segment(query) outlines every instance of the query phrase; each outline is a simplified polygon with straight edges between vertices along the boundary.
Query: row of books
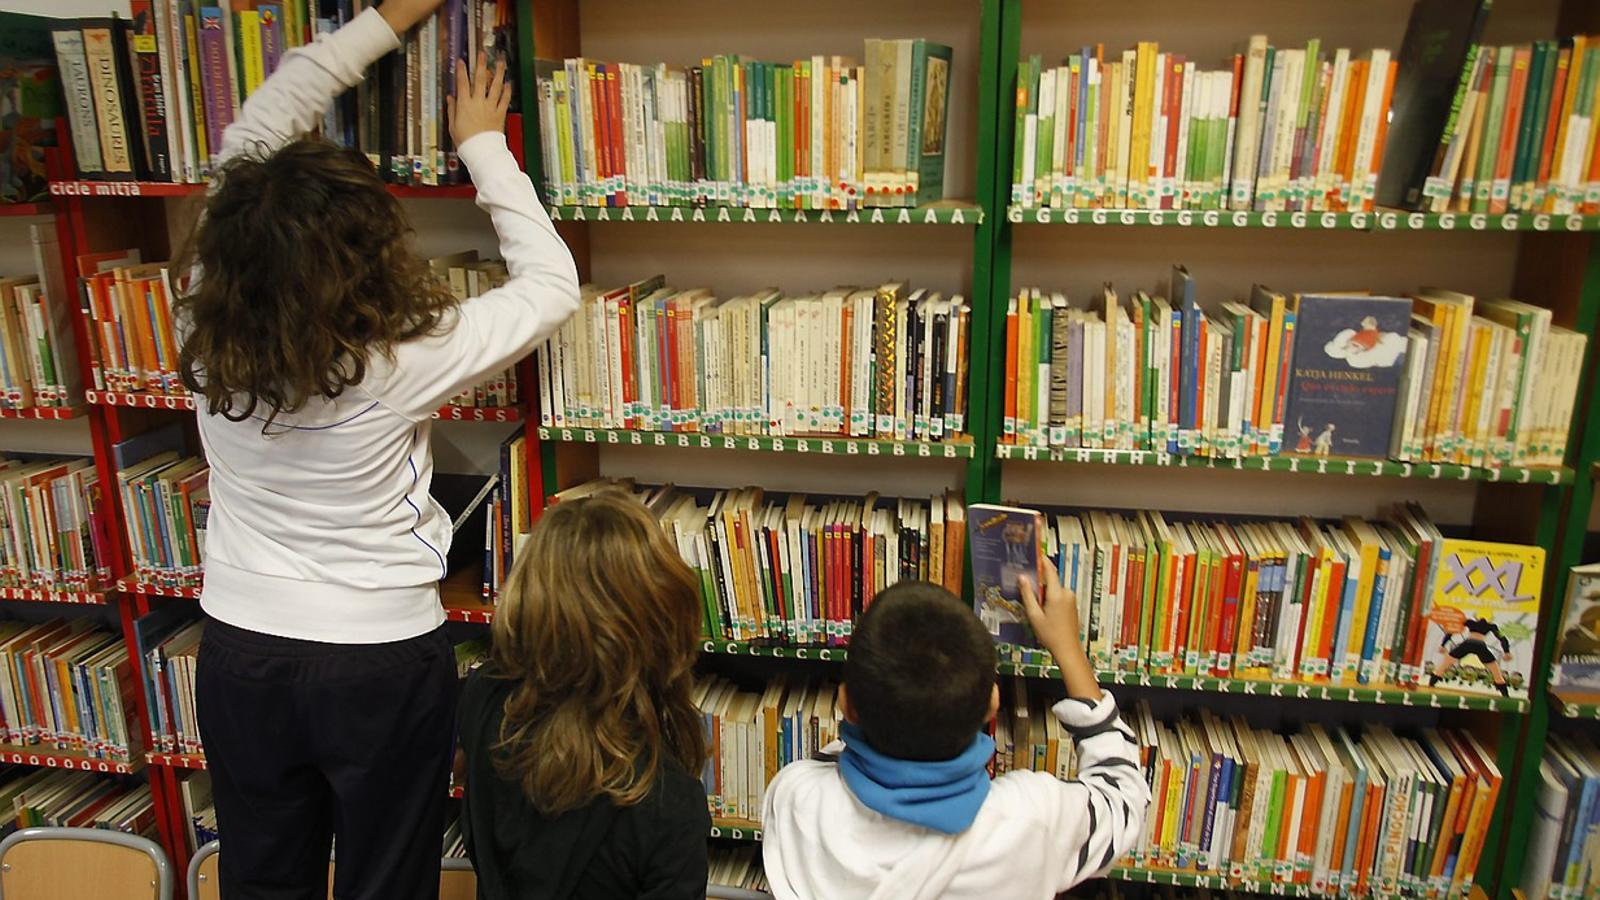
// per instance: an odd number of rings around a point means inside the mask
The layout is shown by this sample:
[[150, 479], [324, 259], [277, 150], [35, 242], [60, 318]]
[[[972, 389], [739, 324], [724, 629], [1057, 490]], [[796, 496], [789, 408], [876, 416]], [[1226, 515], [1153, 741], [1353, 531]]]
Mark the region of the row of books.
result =
[[1478, 693], [1527, 697], [1544, 562], [1543, 548], [1446, 538], [1417, 504], [1405, 504], [1375, 522], [1352, 516], [1341, 521], [1180, 519], [1156, 512], [1093, 511], [1046, 516], [1027, 510], [976, 505], [969, 509], [977, 610], [1015, 663], [1047, 663], [992, 560], [1003, 558], [1004, 527], [1038, 532], [1043, 563], [1076, 593], [1085, 646], [1097, 668], [1165, 674], [1269, 679], [1286, 682], [1444, 687]]
[[903, 579], [932, 581], [960, 595], [964, 581], [965, 508], [954, 492], [926, 500], [887, 499], [872, 493], [864, 498], [825, 499], [798, 494], [775, 498], [757, 487], [694, 493], [671, 485], [646, 489], [625, 481], [598, 479], [555, 494], [552, 503], [575, 499], [609, 487], [633, 492], [656, 515], [701, 583], [705, 607], [705, 634], [715, 640], [769, 639], [793, 643], [840, 644], [848, 640], [853, 621], [879, 591]]
[[[527, 441], [524, 430], [520, 428], [501, 443], [499, 451], [499, 468], [489, 499], [485, 531], [485, 550], [482, 599], [492, 603], [508, 578], [515, 558], [532, 531], [534, 502], [531, 490]], [[457, 516], [456, 521], [466, 525]]]
[[202, 457], [186, 455], [181, 449], [166, 449], [118, 469], [117, 475], [133, 572], [137, 581], [169, 587], [190, 586], [200, 584], [204, 554], [205, 532], [210, 509], [209, 466]]
[[1103, 45], [1086, 46], [1051, 68], [1036, 55], [1018, 65], [1011, 203], [1029, 207], [1307, 211], [1371, 210], [1385, 142], [1397, 65], [1386, 48], [1357, 53], [1343, 47], [1329, 52], [1316, 38], [1297, 48], [1273, 47], [1265, 35], [1253, 35], [1225, 69], [1202, 71], [1198, 63], [1146, 41], [1108, 57]]
[[98, 628], [92, 619], [78, 618], [66, 620], [54, 619], [36, 624], [14, 621], [0, 623], [0, 737], [13, 746], [44, 746], [97, 758], [129, 763], [135, 758], [141, 741], [130, 733], [134, 708], [131, 702], [132, 676], [127, 646], [118, 632]]
[[817, 55], [787, 63], [761, 62], [724, 54], [705, 58], [697, 65], [607, 63], [579, 58], [536, 62], [546, 196], [559, 204], [593, 206], [730, 206], [814, 210], [918, 206], [942, 200], [952, 51], [950, 47], [922, 39], [866, 40], [862, 66], [849, 57]]
[[[92, 179], [203, 182], [221, 148], [224, 129], [237, 117], [242, 104], [277, 69], [283, 54], [337, 28], [369, 5], [361, 0], [215, 0], [133, 0], [130, 18], [64, 20], [51, 28], [79, 176]], [[326, 136], [367, 153], [386, 179], [402, 183], [441, 184], [464, 180], [449, 142], [444, 100], [454, 90], [453, 60], [485, 53], [504, 59], [514, 44], [513, 5], [505, 0], [454, 0], [403, 37], [404, 50], [379, 62], [376, 75], [335, 105], [322, 124]], [[516, 67], [507, 65], [514, 84]]]
[[64, 287], [58, 243], [53, 226], [28, 225], [35, 269], [30, 275], [0, 279], [0, 408], [67, 407], [82, 402], [82, 381], [71, 317], [72, 305]]
[[0, 808], [9, 808], [13, 814], [0, 828], [0, 834], [9, 834], [19, 829], [35, 827], [72, 827], [97, 828], [156, 838], [157, 826], [152, 789], [147, 781], [132, 782], [82, 771], [20, 766], [7, 766], [0, 774]]
[[707, 289], [678, 290], [658, 276], [611, 289], [585, 286], [581, 311], [536, 351], [542, 424], [735, 435], [834, 436], [932, 441], [965, 437], [971, 308], [964, 299], [894, 281], [871, 289], [844, 288], [789, 296], [776, 289], [720, 300]]
[[708, 674], [697, 680], [693, 698], [703, 715], [709, 755], [701, 774], [713, 818], [760, 823], [766, 787], [785, 764], [811, 758], [837, 738], [842, 712], [836, 702], [837, 684], [827, 680], [792, 682], [781, 674], [758, 690], [746, 690], [725, 678]]
[[1600, 829], [1600, 746], [1588, 735], [1551, 733], [1540, 762], [1537, 795], [1537, 816], [1530, 838], [1521, 888], [1525, 896], [1569, 900], [1593, 896], [1600, 888], [1600, 870], [1595, 866], [1594, 840]]
[[1007, 305], [1003, 442], [1027, 446], [1144, 450], [1228, 459], [1282, 454], [1456, 464], [1477, 467], [1560, 465], [1564, 459], [1587, 337], [1552, 323], [1550, 310], [1512, 299], [1479, 300], [1459, 292], [1425, 287], [1409, 298], [1353, 294], [1285, 294], [1256, 284], [1248, 301], [1231, 301], [1208, 313], [1196, 302], [1196, 281], [1184, 266], [1174, 266], [1166, 293], [1137, 290], [1125, 298], [1108, 282], [1085, 310], [1060, 293], [1024, 287]]
[[91, 590], [106, 585], [110, 579], [109, 514], [104, 504], [100, 482], [92, 460], [84, 458], [13, 459], [0, 457], [0, 586], [60, 591]]
[[[92, 382], [96, 390], [183, 395], [187, 394], [179, 374], [178, 347], [172, 308], [183, 273], [173, 273], [169, 262], [141, 263], [138, 249], [79, 255], [81, 310], [89, 337]], [[480, 260], [473, 251], [428, 260], [436, 276], [464, 303], [504, 283], [509, 278], [502, 260]], [[516, 366], [449, 400], [450, 405], [463, 407], [513, 407], [523, 399]]]
[[[1132, 865], [1224, 874], [1263, 883], [1305, 885], [1318, 894], [1464, 898], [1469, 893], [1503, 778], [1492, 755], [1471, 732], [1424, 727], [1405, 737], [1376, 722], [1356, 730], [1310, 723], [1289, 735], [1252, 727], [1239, 716], [1225, 720], [1207, 711], [1172, 722], [1157, 721], [1143, 702], [1128, 717], [1140, 743], [1141, 764], [1153, 791], [1142, 842], [1132, 855]], [[1028, 721], [1012, 725], [1013, 738], [1024, 733], [1035, 746], [1021, 758], [1037, 767], [1039, 726], [1029, 714]]]
[[738, 846], [711, 846], [708, 855], [708, 880], [711, 885], [754, 891], [768, 891], [769, 887], [764, 874], [761, 851], [758, 846], [746, 844]]
[[[430, 268], [441, 281], [446, 284], [460, 302], [466, 303], [502, 285], [510, 278], [503, 260], [480, 260], [475, 250], [428, 260]], [[449, 405], [467, 408], [482, 407], [514, 407], [521, 403], [522, 397], [518, 367], [514, 365], [479, 385], [468, 389], [448, 401]]]
[[1600, 150], [1595, 123], [1600, 116], [1600, 36], [1578, 36], [1562, 41], [1549, 40], [1517, 45], [1469, 45], [1433, 162], [1414, 206], [1436, 212], [1453, 211], [1478, 213], [1535, 212], [1563, 214], [1600, 212]]

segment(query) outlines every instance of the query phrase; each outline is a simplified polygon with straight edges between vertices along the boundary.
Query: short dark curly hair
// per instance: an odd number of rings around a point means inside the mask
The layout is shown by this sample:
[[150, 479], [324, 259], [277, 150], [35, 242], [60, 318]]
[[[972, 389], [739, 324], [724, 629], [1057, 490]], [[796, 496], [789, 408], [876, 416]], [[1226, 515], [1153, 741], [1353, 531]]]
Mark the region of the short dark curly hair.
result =
[[433, 331], [458, 300], [410, 248], [411, 228], [402, 206], [387, 190], [364, 155], [317, 138], [303, 138], [267, 154], [243, 154], [225, 164], [180, 261], [180, 273], [198, 269], [198, 279], [179, 295], [174, 310], [186, 333], [179, 355], [179, 373], [189, 390], [203, 397], [207, 411], [237, 421], [259, 414], [268, 424], [281, 413], [298, 411], [312, 396], [335, 397], [364, 378], [372, 353], [388, 354], [395, 344]]
[[925, 761], [951, 759], [965, 750], [985, 723], [996, 678], [994, 641], [972, 610], [944, 588], [927, 582], [900, 582], [879, 593], [860, 618], [850, 640], [844, 675], [850, 706], [869, 743], [878, 752], [901, 759]]

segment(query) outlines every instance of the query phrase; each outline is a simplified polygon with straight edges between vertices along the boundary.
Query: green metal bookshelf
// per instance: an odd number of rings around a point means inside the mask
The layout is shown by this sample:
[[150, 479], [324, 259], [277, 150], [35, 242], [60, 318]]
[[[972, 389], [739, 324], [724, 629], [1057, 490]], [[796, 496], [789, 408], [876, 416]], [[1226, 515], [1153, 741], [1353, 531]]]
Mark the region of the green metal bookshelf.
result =
[[[1475, 493], [1474, 535], [1536, 544], [1547, 550], [1546, 610], [1555, 609], [1565, 569], [1578, 561], [1595, 466], [1600, 460], [1600, 405], [1590, 389], [1600, 295], [1600, 215], [1417, 213], [1388, 209], [1343, 213], [1284, 213], [1026, 208], [1009, 203], [1014, 99], [1026, 0], [983, 0], [979, 2], [975, 203], [920, 210], [864, 210], [853, 218], [835, 213], [830, 219], [864, 225], [945, 224], [974, 226], [969, 297], [973, 305], [968, 413], [971, 444], [865, 442], [830, 439], [752, 438], [540, 427], [543, 488], [548, 495], [597, 473], [596, 454], [616, 445], [851, 456], [902, 457], [960, 458], [965, 462], [966, 501], [1001, 501], [1009, 466], [1051, 464], [1067, 479], [1105, 466], [1220, 471], [1329, 475], [1328, 490], [1338, 491], [1353, 478], [1463, 482]], [[1120, 229], [1129, 241], [1148, 240], [1147, 228], [1172, 228], [1224, 232], [1307, 231], [1434, 234], [1477, 233], [1516, 243], [1517, 295], [1552, 307], [1558, 323], [1592, 336], [1583, 381], [1582, 437], [1574, 436], [1567, 467], [1491, 468], [1363, 460], [1314, 460], [1275, 457], [1228, 460], [1170, 456], [1164, 453], [1084, 451], [1000, 443], [1001, 377], [1006, 302], [1012, 288], [1014, 238], [1018, 231], [1045, 225], [1072, 229]], [[1103, 684], [1256, 697], [1269, 707], [1285, 698], [1431, 710], [1489, 737], [1507, 781], [1485, 846], [1505, 850], [1485, 854], [1475, 878], [1490, 897], [1507, 898], [1520, 879], [1523, 851], [1534, 813], [1531, 789], [1551, 709], [1600, 717], [1600, 707], [1568, 704], [1554, 706], [1544, 689], [1554, 615], [1547, 615], [1529, 700], [1381, 686], [1324, 685], [1126, 672], [1099, 672]], [[582, 270], [588, 271], [589, 225], [615, 221], [764, 223], [798, 221], [802, 216], [788, 211], [662, 208], [595, 210], [563, 207], [552, 211], [568, 230]], [[1234, 881], [1225, 875], [1118, 867], [1111, 876], [1133, 881], [1298, 896], [1311, 896], [1308, 886]], [[579, 36], [575, 3], [536, 4], [528, 48], [547, 56], [577, 55]], [[701, 648], [708, 657], [752, 657], [829, 664], [845, 659], [845, 649], [707, 640]], [[1564, 0], [1556, 27], [1564, 34], [1600, 26], [1580, 0]], [[1054, 668], [1001, 662], [998, 672], [1032, 678], [1057, 677]], [[525, 129], [531, 171], [540, 157], [536, 127]], [[1171, 262], [1160, 248], [1150, 251], [1153, 266]]]

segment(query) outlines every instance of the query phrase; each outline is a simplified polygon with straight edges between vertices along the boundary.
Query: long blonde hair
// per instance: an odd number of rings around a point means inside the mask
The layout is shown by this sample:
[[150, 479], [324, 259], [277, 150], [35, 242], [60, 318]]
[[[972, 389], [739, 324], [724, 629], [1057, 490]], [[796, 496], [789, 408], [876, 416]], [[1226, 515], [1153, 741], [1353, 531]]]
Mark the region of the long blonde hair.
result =
[[697, 776], [707, 754], [701, 717], [691, 698], [701, 621], [699, 585], [652, 515], [633, 498], [620, 492], [606, 492], [555, 506], [545, 512], [513, 566], [493, 623], [492, 663], [496, 675], [518, 681], [506, 702], [494, 762], [501, 776], [518, 782], [534, 807], [547, 816], [574, 809], [603, 794], [622, 807], [646, 798], [667, 758]]

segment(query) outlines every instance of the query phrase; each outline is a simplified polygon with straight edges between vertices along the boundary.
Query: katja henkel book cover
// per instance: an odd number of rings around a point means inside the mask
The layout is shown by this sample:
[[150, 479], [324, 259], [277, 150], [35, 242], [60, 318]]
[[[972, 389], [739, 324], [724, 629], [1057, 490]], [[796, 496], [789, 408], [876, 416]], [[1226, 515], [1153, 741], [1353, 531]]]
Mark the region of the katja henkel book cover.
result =
[[1320, 457], [1386, 458], [1406, 360], [1411, 301], [1393, 297], [1306, 295], [1299, 298], [1289, 382], [1287, 392], [1285, 453]]

